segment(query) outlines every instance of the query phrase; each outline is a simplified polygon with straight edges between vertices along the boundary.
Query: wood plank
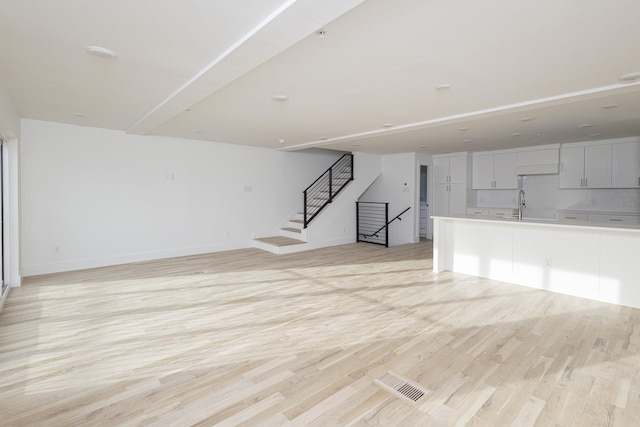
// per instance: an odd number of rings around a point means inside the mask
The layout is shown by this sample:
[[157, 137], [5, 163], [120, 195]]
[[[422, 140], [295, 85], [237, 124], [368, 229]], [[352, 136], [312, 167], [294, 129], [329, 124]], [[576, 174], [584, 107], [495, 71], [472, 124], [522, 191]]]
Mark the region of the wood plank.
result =
[[[22, 287], [13, 289], [0, 316], [0, 425], [303, 425], [491, 425], [637, 425], [640, 417], [640, 353], [640, 311], [448, 272], [433, 274], [431, 241], [389, 248], [364, 244], [352, 244], [287, 255], [274, 255], [255, 248], [26, 278]], [[376, 384], [375, 379], [392, 370], [428, 391], [417, 405], [398, 398]]]

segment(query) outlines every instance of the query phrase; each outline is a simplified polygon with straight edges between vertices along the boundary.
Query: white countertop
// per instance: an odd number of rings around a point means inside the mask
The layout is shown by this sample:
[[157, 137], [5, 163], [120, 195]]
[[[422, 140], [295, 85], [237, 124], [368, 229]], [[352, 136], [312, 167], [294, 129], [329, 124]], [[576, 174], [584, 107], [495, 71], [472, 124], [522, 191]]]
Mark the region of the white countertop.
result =
[[584, 221], [575, 221], [571, 222], [565, 221], [560, 221], [553, 219], [529, 218], [523, 218], [521, 221], [516, 218], [507, 218], [485, 217], [474, 215], [463, 215], [459, 216], [450, 216], [446, 217], [438, 216], [432, 216], [433, 219], [447, 219], [475, 221], [495, 223], [516, 224], [520, 224], [524, 226], [532, 226], [541, 225], [555, 227], [569, 227], [589, 229], [604, 229], [609, 230], [636, 231], [640, 232], [640, 224], [618, 224], [596, 223], [592, 223]]

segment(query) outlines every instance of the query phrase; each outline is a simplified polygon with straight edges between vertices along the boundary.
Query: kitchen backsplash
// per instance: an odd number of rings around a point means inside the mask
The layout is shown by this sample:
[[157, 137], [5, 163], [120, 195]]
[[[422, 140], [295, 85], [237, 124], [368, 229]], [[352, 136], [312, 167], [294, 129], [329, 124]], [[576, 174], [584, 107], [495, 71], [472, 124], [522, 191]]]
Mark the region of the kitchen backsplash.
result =
[[[525, 191], [527, 216], [545, 218], [552, 218], [557, 210], [577, 210], [615, 212], [633, 212], [640, 213], [640, 189], [558, 189], [559, 175], [532, 175], [519, 177], [521, 188]], [[468, 190], [468, 206], [475, 207], [517, 208], [518, 190]]]

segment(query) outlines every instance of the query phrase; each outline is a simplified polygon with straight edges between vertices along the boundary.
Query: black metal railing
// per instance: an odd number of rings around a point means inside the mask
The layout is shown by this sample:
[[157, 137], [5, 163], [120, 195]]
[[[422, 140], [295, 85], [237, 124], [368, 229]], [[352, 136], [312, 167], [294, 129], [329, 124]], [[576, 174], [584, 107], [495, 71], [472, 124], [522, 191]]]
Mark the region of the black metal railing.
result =
[[304, 198], [304, 229], [323, 210], [348, 183], [354, 179], [353, 166], [353, 154], [347, 153], [340, 158], [303, 192]]
[[407, 208], [390, 220], [388, 220], [388, 207], [389, 203], [377, 202], [356, 202], [357, 232], [357, 242], [364, 242], [382, 245], [388, 248], [389, 236], [388, 234], [389, 224], [396, 220], [402, 220], [401, 216], [411, 208]]

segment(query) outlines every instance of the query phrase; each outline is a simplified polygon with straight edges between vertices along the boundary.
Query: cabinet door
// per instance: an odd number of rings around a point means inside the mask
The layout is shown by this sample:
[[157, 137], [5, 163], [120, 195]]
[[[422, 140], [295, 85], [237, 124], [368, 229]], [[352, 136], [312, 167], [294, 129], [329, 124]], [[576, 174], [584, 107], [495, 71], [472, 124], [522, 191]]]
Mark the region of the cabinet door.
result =
[[462, 183], [450, 183], [449, 204], [449, 215], [466, 215], [466, 196], [467, 198], [466, 189], [467, 191], [466, 184]]
[[499, 153], [494, 155], [494, 182], [495, 180], [494, 189], [518, 189], [518, 181], [516, 171], [516, 161], [517, 163], [516, 152], [512, 153]]
[[584, 147], [562, 147], [560, 151], [560, 162], [559, 185], [560, 188], [581, 188], [582, 186], [584, 175]]
[[449, 174], [449, 158], [445, 157], [444, 158], [438, 157], [440, 158], [434, 158], [433, 161], [434, 170], [433, 177], [435, 183], [447, 183]]
[[493, 189], [494, 171], [494, 155], [477, 155], [472, 157], [472, 189]]
[[624, 143], [614, 143], [612, 146], [612, 188], [640, 188], [640, 142], [626, 142]]
[[589, 146], [585, 146], [584, 163], [584, 167], [585, 187], [590, 188], [611, 188], [612, 179], [611, 176], [611, 147], [610, 143], [605, 145]]
[[449, 184], [445, 183], [436, 183], [434, 186], [433, 213], [434, 216], [449, 216]]
[[464, 156], [453, 156], [449, 158], [449, 174], [451, 178], [449, 182], [456, 183], [467, 183], [467, 164], [468, 158], [465, 154]]

